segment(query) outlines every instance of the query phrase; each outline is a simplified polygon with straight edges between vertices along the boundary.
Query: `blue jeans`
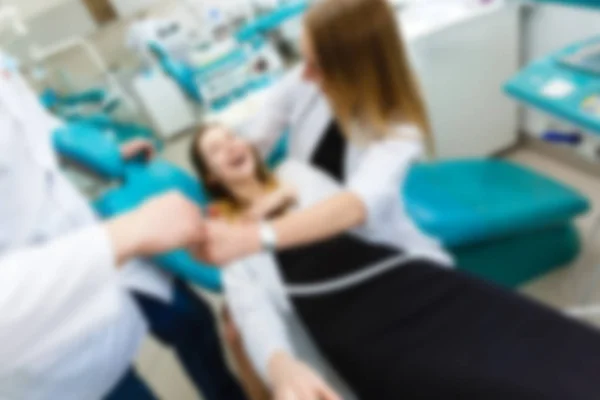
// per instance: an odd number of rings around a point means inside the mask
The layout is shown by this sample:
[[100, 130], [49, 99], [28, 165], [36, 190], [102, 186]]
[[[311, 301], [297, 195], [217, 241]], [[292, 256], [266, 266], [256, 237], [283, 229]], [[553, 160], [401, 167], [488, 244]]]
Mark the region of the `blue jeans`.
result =
[[[197, 389], [202, 392], [206, 400], [242, 400], [246, 399], [237, 381], [228, 368], [226, 364], [216, 326], [215, 319], [208, 305], [185, 284], [178, 281], [175, 285], [175, 292], [173, 304], [167, 304], [144, 295], [134, 294], [134, 295], [150, 326], [153, 336], [164, 345], [172, 348], [176, 353], [185, 370]], [[156, 397], [133, 369], [123, 380], [117, 389], [106, 400], [155, 400]]]

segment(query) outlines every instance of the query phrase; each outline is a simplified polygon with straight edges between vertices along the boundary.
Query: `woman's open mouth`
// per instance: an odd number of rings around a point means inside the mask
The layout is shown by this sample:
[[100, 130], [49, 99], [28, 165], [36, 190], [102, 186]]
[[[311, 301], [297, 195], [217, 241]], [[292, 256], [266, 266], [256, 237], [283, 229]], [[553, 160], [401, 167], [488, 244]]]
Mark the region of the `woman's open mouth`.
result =
[[240, 155], [233, 158], [230, 163], [230, 166], [234, 168], [239, 168], [243, 166], [246, 162], [248, 158], [246, 154], [240, 154]]

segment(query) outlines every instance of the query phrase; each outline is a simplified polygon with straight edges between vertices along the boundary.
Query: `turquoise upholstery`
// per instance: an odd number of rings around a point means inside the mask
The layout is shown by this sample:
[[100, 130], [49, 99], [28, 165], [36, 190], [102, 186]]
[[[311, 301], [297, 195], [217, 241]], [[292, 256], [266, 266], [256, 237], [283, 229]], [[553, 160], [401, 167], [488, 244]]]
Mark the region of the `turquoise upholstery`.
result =
[[54, 147], [61, 156], [82, 166], [106, 179], [120, 179], [124, 177], [125, 171], [125, 165], [122, 159], [117, 141], [103, 134], [97, 127], [84, 123], [70, 123], [60, 128], [54, 133], [53, 138]]
[[77, 106], [85, 104], [93, 104], [104, 103], [109, 96], [105, 89], [98, 88], [94, 89], [91, 89], [81, 92], [68, 95], [63, 95], [52, 89], [45, 89], [40, 98], [41, 102], [46, 108], [50, 109], [61, 106]]
[[[151, 137], [152, 133], [140, 126], [133, 124], [114, 122], [102, 115], [98, 115], [97, 118], [87, 118], [86, 120], [69, 122], [58, 129], [53, 135], [53, 144], [58, 153], [65, 159], [77, 164], [107, 180], [122, 180], [125, 176], [125, 164], [121, 156], [120, 147], [121, 143], [132, 139], [141, 138], [151, 141], [156, 149], [161, 150], [162, 144]], [[118, 129], [118, 134], [112, 134], [114, 129]]]
[[471, 273], [484, 279], [510, 288], [514, 288], [554, 270], [568, 265], [576, 259], [581, 250], [581, 243], [578, 231], [570, 220], [560, 224], [509, 236], [501, 239], [469, 245], [453, 247], [448, 249], [454, 257], [459, 269]]
[[[164, 161], [157, 160], [147, 164], [139, 164], [135, 163], [127, 166], [125, 174], [125, 182], [122, 186], [107, 193], [93, 205], [101, 216], [108, 218], [121, 214], [135, 208], [149, 198], [166, 192], [175, 190], [182, 193], [189, 199], [200, 205], [205, 205], [207, 200], [198, 182], [184, 171]], [[153, 261], [162, 268], [184, 279], [216, 292], [221, 291], [221, 278], [219, 270], [195, 261], [187, 251], [181, 250], [156, 257]]]
[[471, 245], [492, 240], [504, 238], [515, 234], [534, 230], [568, 221], [589, 209], [589, 202], [582, 196], [571, 189], [553, 180], [520, 166], [499, 160], [487, 160], [483, 159], [445, 162], [417, 166], [410, 174], [404, 191], [407, 211], [422, 229], [439, 238], [449, 247]]
[[149, 49], [157, 58], [159, 63], [165, 74], [171, 77], [180, 87], [189, 98], [195, 102], [202, 103], [203, 99], [198, 85], [195, 71], [192, 67], [183, 62], [175, 60], [157, 43], [154, 42], [149, 44]]

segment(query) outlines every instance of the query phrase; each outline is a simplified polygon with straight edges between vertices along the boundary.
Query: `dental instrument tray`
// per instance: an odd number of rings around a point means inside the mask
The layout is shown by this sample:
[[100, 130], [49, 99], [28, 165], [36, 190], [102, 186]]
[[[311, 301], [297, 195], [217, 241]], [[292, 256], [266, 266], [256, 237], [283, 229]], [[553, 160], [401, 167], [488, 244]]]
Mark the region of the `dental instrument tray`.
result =
[[600, 36], [574, 44], [556, 53], [534, 62], [521, 71], [506, 84], [505, 91], [512, 97], [525, 104], [594, 133], [600, 134]]
[[567, 55], [560, 60], [561, 63], [567, 67], [574, 68], [586, 73], [594, 74], [600, 76], [600, 43], [599, 43], [585, 47], [576, 53]]

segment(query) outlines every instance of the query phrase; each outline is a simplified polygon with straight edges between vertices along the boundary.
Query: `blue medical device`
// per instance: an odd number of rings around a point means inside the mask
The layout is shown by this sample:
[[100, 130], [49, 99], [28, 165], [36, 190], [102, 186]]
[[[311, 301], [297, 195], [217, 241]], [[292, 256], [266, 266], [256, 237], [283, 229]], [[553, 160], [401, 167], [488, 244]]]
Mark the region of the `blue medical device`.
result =
[[154, 42], [149, 44], [149, 49], [157, 59], [159, 64], [166, 75], [172, 78], [180, 87], [189, 99], [198, 103], [202, 103], [203, 99], [196, 78], [195, 70], [190, 66], [184, 62], [173, 59], [158, 43]]
[[[520, 72], [506, 84], [505, 89], [508, 94], [523, 103], [593, 132], [600, 133], [600, 35], [569, 46], [553, 54], [532, 63]], [[600, 8], [600, 1], [596, 0], [540, 0], [539, 2]]]
[[150, 49], [157, 58], [159, 64], [166, 75], [173, 79], [191, 101], [205, 106], [215, 111], [222, 110], [245, 95], [269, 86], [277, 77], [281, 71], [257, 71], [254, 64], [267, 44], [259, 38], [255, 38], [244, 44], [239, 44], [225, 54], [201, 67], [196, 68], [182, 61], [173, 59], [158, 43], [150, 43]]
[[[107, 137], [99, 130], [88, 126], [83, 133], [80, 128], [73, 129], [69, 125], [56, 131], [54, 135], [54, 146], [61, 156], [80, 165], [110, 181], [115, 182], [115, 187], [104, 194], [94, 202], [95, 209], [103, 218], [110, 218], [135, 208], [151, 197], [170, 191], [178, 191], [203, 208], [209, 202], [199, 182], [180, 168], [163, 160], [159, 159], [148, 162], [141, 160], [126, 162], [121, 156], [118, 142]], [[217, 292], [221, 290], [221, 279], [220, 270], [198, 262], [184, 249], [156, 257], [154, 261], [162, 268], [186, 280], [197, 284], [209, 290]]]

